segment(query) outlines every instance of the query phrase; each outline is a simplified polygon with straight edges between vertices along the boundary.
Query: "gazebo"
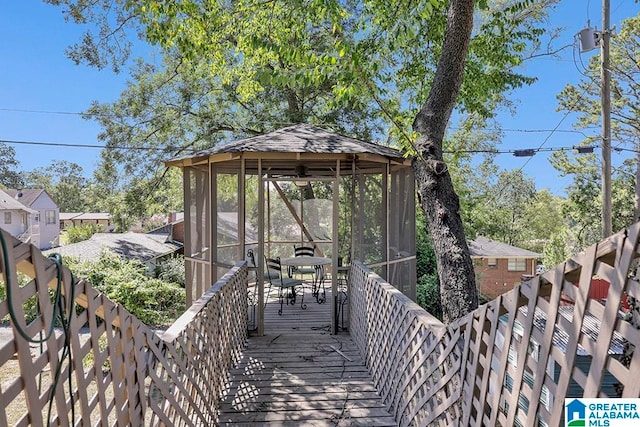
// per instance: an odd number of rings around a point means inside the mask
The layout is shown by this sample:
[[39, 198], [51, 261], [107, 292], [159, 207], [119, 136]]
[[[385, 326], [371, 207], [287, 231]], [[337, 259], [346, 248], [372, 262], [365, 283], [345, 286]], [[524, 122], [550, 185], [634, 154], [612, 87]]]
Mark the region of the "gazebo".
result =
[[331, 331], [336, 334], [337, 282], [339, 265], [348, 266], [350, 260], [361, 260], [414, 301], [416, 293], [415, 221], [415, 183], [410, 161], [398, 150], [334, 133], [305, 124], [298, 124], [254, 137], [239, 140], [165, 162], [169, 166], [177, 166], [183, 169], [185, 222], [185, 254], [187, 307], [237, 262], [246, 258], [250, 248], [254, 254], [258, 294], [257, 315], [257, 334], [264, 334], [264, 285], [263, 281], [264, 257], [292, 256], [294, 245], [303, 243], [315, 246], [317, 254], [334, 260], [329, 267], [331, 282]]

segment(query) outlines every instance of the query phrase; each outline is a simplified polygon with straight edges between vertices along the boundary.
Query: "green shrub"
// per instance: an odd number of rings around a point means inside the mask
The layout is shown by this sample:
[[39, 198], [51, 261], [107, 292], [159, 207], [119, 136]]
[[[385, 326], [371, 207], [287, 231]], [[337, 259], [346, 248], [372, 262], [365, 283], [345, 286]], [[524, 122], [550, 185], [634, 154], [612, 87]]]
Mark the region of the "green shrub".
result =
[[[27, 324], [31, 322], [36, 318], [38, 311], [37, 303], [38, 299], [38, 295], [33, 295], [23, 303], [23, 307], [25, 318]], [[17, 290], [27, 285], [31, 279], [27, 276], [19, 272], [18, 273], [18, 285], [13, 288]], [[7, 297], [6, 292], [6, 287], [1, 275], [0, 276], [0, 301], [5, 301]], [[7, 325], [10, 323], [10, 315], [8, 314], [1, 319], [0, 320], [0, 324]], [[51, 301], [53, 301], [53, 291], [49, 290]], [[14, 295], [14, 302], [18, 297]]]
[[61, 241], [65, 244], [69, 244], [76, 243], [87, 240], [93, 236], [93, 234], [103, 231], [103, 226], [96, 224], [83, 224], [85, 225], [74, 226], [68, 227], [65, 231], [61, 236]]
[[419, 278], [417, 286], [417, 303], [428, 312], [435, 317], [441, 320], [442, 318], [442, 311], [440, 302], [439, 287], [439, 279], [437, 273], [430, 274], [424, 274]]
[[103, 293], [110, 299], [121, 304], [141, 321], [147, 325], [160, 326], [171, 324], [185, 309], [185, 291], [181, 284], [146, 276], [146, 266], [141, 262], [124, 260], [105, 250], [97, 261], [89, 262], [79, 262], [75, 259], [65, 258], [65, 262], [76, 277], [85, 279], [95, 288]]
[[[170, 324], [185, 311], [185, 291], [181, 283], [154, 278], [146, 277], [146, 266], [140, 262], [123, 260], [111, 253], [104, 251], [96, 262], [80, 262], [76, 259], [71, 257], [64, 258], [64, 263], [73, 273], [75, 278], [82, 278], [113, 301], [121, 304], [141, 321], [147, 325], [156, 326], [165, 326]], [[27, 324], [33, 321], [37, 314], [37, 294], [24, 301], [23, 307]], [[0, 278], [0, 301], [6, 300], [6, 290], [4, 282]], [[24, 286], [31, 280], [26, 276], [19, 274], [19, 287]], [[10, 319], [8, 314], [0, 320], [0, 324], [8, 324]], [[50, 298], [53, 302], [54, 294], [53, 290], [49, 289]]]
[[185, 269], [184, 256], [179, 255], [163, 260], [156, 268], [156, 277], [164, 281], [178, 283], [185, 287]]

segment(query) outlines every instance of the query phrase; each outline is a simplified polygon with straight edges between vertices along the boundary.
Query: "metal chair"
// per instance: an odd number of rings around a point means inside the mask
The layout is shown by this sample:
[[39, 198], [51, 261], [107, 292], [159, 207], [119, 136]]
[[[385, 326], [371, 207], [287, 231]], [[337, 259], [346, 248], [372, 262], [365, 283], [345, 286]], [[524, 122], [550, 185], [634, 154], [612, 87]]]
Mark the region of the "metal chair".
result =
[[[299, 276], [304, 282], [304, 277], [308, 275], [311, 276], [312, 289], [312, 293], [315, 297], [317, 294], [316, 288], [317, 284], [319, 269], [320, 266], [310, 266], [308, 267], [290, 267], [289, 272], [289, 276], [293, 277], [294, 275]], [[311, 256], [315, 255], [315, 246], [307, 246], [303, 245], [299, 246], [294, 245], [294, 257]]]
[[[257, 276], [257, 265], [255, 259], [255, 255], [253, 249], [252, 249], [247, 250], [248, 266], [248, 270], [253, 271]], [[270, 277], [278, 278], [277, 274], [270, 272], [266, 268], [263, 272], [263, 280], [268, 281]]]
[[270, 295], [272, 286], [278, 288], [278, 296], [280, 307], [278, 314], [282, 316], [282, 313], [285, 297], [287, 304], [295, 305], [297, 297], [296, 290], [298, 286], [302, 288], [301, 297], [301, 308], [306, 310], [306, 306], [304, 303], [304, 292], [302, 280], [297, 279], [290, 277], [283, 277], [282, 272], [282, 266], [279, 258], [269, 258], [265, 257], [265, 262], [267, 270], [269, 273], [268, 282], [269, 280], [269, 289], [266, 296]]

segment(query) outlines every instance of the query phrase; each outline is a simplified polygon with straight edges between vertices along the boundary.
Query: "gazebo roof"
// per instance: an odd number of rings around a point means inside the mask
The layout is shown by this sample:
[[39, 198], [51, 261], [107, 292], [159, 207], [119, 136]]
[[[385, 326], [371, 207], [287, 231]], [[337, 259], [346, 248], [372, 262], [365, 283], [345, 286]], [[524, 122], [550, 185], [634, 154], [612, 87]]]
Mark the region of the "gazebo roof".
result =
[[224, 158], [228, 155], [254, 153], [276, 153], [299, 156], [312, 155], [317, 158], [317, 154], [330, 159], [334, 156], [357, 155], [372, 155], [394, 160], [402, 163], [405, 159], [402, 152], [395, 149], [331, 132], [306, 124], [298, 124], [253, 137], [238, 140], [206, 150], [202, 150], [191, 155], [169, 160], [166, 164], [173, 165], [179, 165], [188, 159], [196, 162], [202, 159], [220, 156]]

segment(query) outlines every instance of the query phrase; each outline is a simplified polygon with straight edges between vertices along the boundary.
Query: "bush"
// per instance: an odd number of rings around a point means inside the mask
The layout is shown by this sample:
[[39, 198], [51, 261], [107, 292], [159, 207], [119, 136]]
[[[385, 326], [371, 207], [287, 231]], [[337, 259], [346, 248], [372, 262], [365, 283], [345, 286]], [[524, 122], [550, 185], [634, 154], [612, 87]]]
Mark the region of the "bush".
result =
[[178, 283], [183, 287], [185, 286], [185, 268], [184, 257], [178, 254], [177, 256], [171, 257], [161, 262], [156, 268], [156, 277], [164, 281]]
[[[146, 268], [141, 262], [123, 260], [111, 253], [104, 251], [96, 262], [80, 262], [76, 259], [71, 257], [64, 258], [64, 263], [72, 272], [76, 279], [82, 278], [113, 301], [121, 304], [141, 321], [149, 326], [165, 326], [170, 324], [185, 311], [185, 290], [180, 283], [145, 276]], [[23, 307], [27, 324], [37, 317], [37, 295], [25, 300]], [[0, 278], [0, 301], [6, 300], [6, 291], [4, 282]], [[26, 285], [30, 280], [27, 276], [19, 274], [19, 284], [20, 288]], [[0, 324], [9, 324], [9, 314], [0, 320]], [[49, 289], [50, 298], [53, 302], [54, 291]], [[19, 289], [14, 284], [12, 289]]]
[[428, 312], [435, 317], [442, 320], [442, 311], [440, 302], [439, 287], [439, 279], [437, 273], [435, 273], [422, 275], [418, 280], [417, 289], [417, 303]]
[[[33, 295], [22, 303], [26, 324], [28, 324], [36, 318], [38, 313], [38, 295]], [[12, 284], [14, 292], [12, 293], [14, 302], [19, 300], [19, 296], [16, 296], [15, 293], [28, 284], [32, 280], [27, 276], [19, 272], [18, 273], [18, 282], [17, 286]], [[0, 274], [0, 301], [4, 301], [7, 299], [6, 290], [6, 286]], [[1, 319], [0, 320], [0, 324], [7, 325], [10, 323], [10, 315], [8, 314]], [[49, 290], [51, 301], [53, 301], [53, 291]]]
[[83, 224], [85, 225], [73, 226], [66, 229], [64, 233], [61, 237], [61, 241], [65, 244], [71, 244], [76, 243], [87, 240], [93, 236], [93, 234], [103, 231], [103, 226], [96, 224]]
[[94, 287], [105, 294], [108, 298], [123, 305], [130, 312], [145, 324], [155, 326], [164, 326], [173, 322], [185, 309], [185, 291], [180, 283], [172, 282], [146, 276], [146, 266], [141, 262], [123, 260], [114, 254], [104, 251], [96, 262], [82, 262], [69, 258], [64, 259], [76, 277], [85, 279]]

